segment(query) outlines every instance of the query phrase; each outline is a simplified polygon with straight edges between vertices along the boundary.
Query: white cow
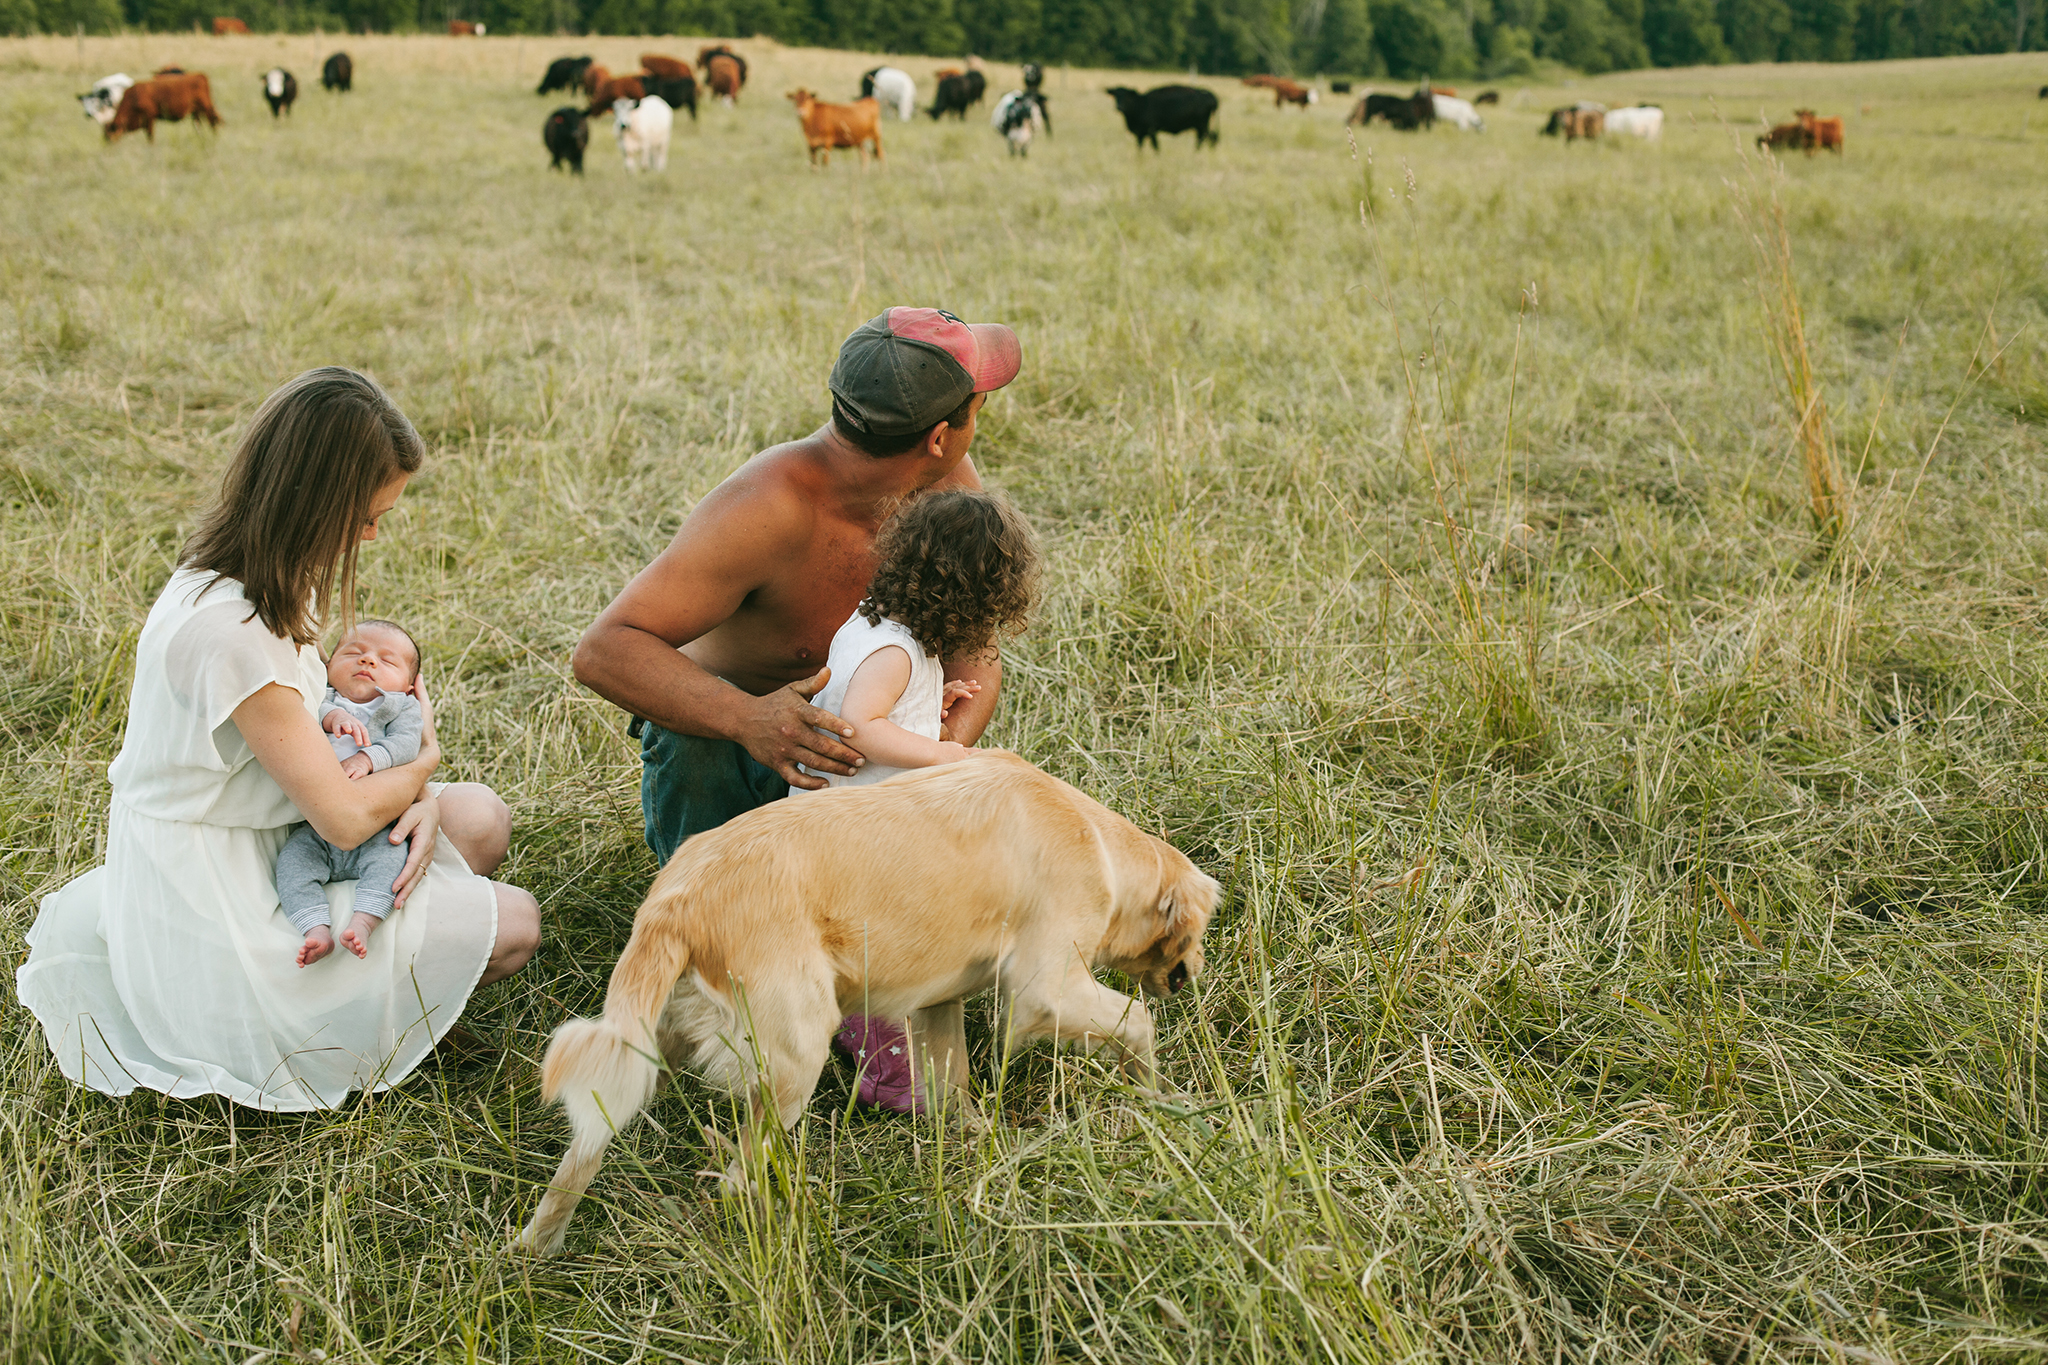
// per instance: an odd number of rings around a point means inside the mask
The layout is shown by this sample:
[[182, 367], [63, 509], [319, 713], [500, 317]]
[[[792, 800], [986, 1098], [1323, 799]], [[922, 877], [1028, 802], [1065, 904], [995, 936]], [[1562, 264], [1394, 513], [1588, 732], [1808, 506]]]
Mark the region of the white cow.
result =
[[910, 122], [916, 111], [916, 90], [914, 80], [908, 73], [896, 68], [884, 66], [875, 69], [863, 77], [862, 98], [873, 96], [882, 107], [895, 109], [901, 121]]
[[125, 73], [116, 73], [102, 78], [94, 84], [89, 92], [78, 97], [85, 115], [104, 127], [111, 123], [125, 91], [135, 83]]
[[1470, 102], [1461, 98], [1433, 94], [1432, 97], [1436, 119], [1454, 125], [1462, 130], [1479, 132], [1484, 131], [1484, 123]]
[[614, 101], [615, 132], [623, 155], [626, 170], [630, 173], [638, 170], [661, 171], [665, 169], [673, 122], [672, 106], [658, 96], [648, 96], [637, 102], [622, 98]]
[[991, 126], [1007, 140], [1012, 155], [1028, 155], [1029, 146], [1035, 135], [1045, 127], [1040, 96], [1035, 92], [1014, 90], [1001, 97], [991, 117]]
[[1660, 137], [1664, 120], [1664, 111], [1658, 106], [1635, 106], [1608, 111], [1605, 118], [1606, 132], [1616, 135], [1629, 134], [1644, 140], [1654, 140]]

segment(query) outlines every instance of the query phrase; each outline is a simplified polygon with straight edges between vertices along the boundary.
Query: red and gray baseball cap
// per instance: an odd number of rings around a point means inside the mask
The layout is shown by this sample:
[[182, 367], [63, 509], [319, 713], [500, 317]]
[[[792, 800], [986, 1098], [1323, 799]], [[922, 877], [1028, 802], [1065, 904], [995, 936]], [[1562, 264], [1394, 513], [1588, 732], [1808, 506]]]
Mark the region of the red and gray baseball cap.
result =
[[905, 436], [930, 429], [958, 408], [972, 393], [997, 390], [1013, 380], [1021, 367], [1021, 348], [1014, 332], [1002, 323], [967, 324], [951, 313], [931, 308], [895, 307], [855, 329], [842, 344], [828, 384], [844, 411], [868, 433], [879, 436]]

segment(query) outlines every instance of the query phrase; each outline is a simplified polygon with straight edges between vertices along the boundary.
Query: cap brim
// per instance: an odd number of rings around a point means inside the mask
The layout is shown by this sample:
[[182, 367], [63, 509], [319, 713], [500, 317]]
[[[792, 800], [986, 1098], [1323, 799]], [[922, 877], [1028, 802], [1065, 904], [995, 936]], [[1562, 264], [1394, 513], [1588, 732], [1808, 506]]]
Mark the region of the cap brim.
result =
[[973, 373], [974, 392], [990, 392], [1004, 387], [1015, 378], [1021, 367], [1021, 346], [1014, 332], [1007, 326], [995, 323], [967, 324], [976, 339], [977, 364]]

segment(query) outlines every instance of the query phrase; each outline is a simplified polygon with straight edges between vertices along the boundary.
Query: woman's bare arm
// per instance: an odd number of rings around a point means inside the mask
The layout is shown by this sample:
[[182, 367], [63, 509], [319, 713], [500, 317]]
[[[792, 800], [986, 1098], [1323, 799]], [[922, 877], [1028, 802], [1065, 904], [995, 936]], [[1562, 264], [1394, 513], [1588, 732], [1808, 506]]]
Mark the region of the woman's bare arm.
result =
[[354, 849], [413, 805], [439, 761], [440, 751], [429, 716], [417, 760], [351, 781], [344, 773], [325, 734], [307, 711], [300, 693], [275, 682], [260, 689], [235, 708], [231, 717], [257, 760], [323, 839], [337, 848]]

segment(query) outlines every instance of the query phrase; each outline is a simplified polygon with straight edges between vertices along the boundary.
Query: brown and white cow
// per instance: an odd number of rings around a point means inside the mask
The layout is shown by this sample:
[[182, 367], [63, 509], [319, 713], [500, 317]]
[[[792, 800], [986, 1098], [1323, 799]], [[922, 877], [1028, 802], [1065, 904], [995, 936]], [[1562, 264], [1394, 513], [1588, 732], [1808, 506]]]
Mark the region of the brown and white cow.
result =
[[700, 48], [697, 65], [705, 72], [705, 83], [714, 95], [730, 106], [734, 104], [747, 79], [747, 67], [744, 59], [724, 44]]
[[859, 155], [864, 170], [867, 156], [866, 144], [872, 142], [876, 161], [883, 160], [879, 131], [879, 103], [871, 96], [850, 104], [828, 104], [817, 101], [811, 91], [801, 88], [786, 94], [796, 107], [813, 167], [829, 163], [829, 151], [838, 148], [854, 148]]
[[1305, 109], [1318, 100], [1318, 91], [1311, 87], [1305, 87], [1293, 81], [1282, 78], [1276, 78], [1268, 85], [1275, 95], [1275, 107], [1280, 108], [1289, 103], [1295, 104]]
[[459, 20], [449, 20], [447, 25], [449, 36], [486, 36], [487, 29], [485, 23]]
[[645, 97], [647, 92], [642, 77], [637, 75], [605, 78], [594, 93], [586, 113], [592, 117], [611, 108], [618, 99], [625, 99], [636, 103]]

